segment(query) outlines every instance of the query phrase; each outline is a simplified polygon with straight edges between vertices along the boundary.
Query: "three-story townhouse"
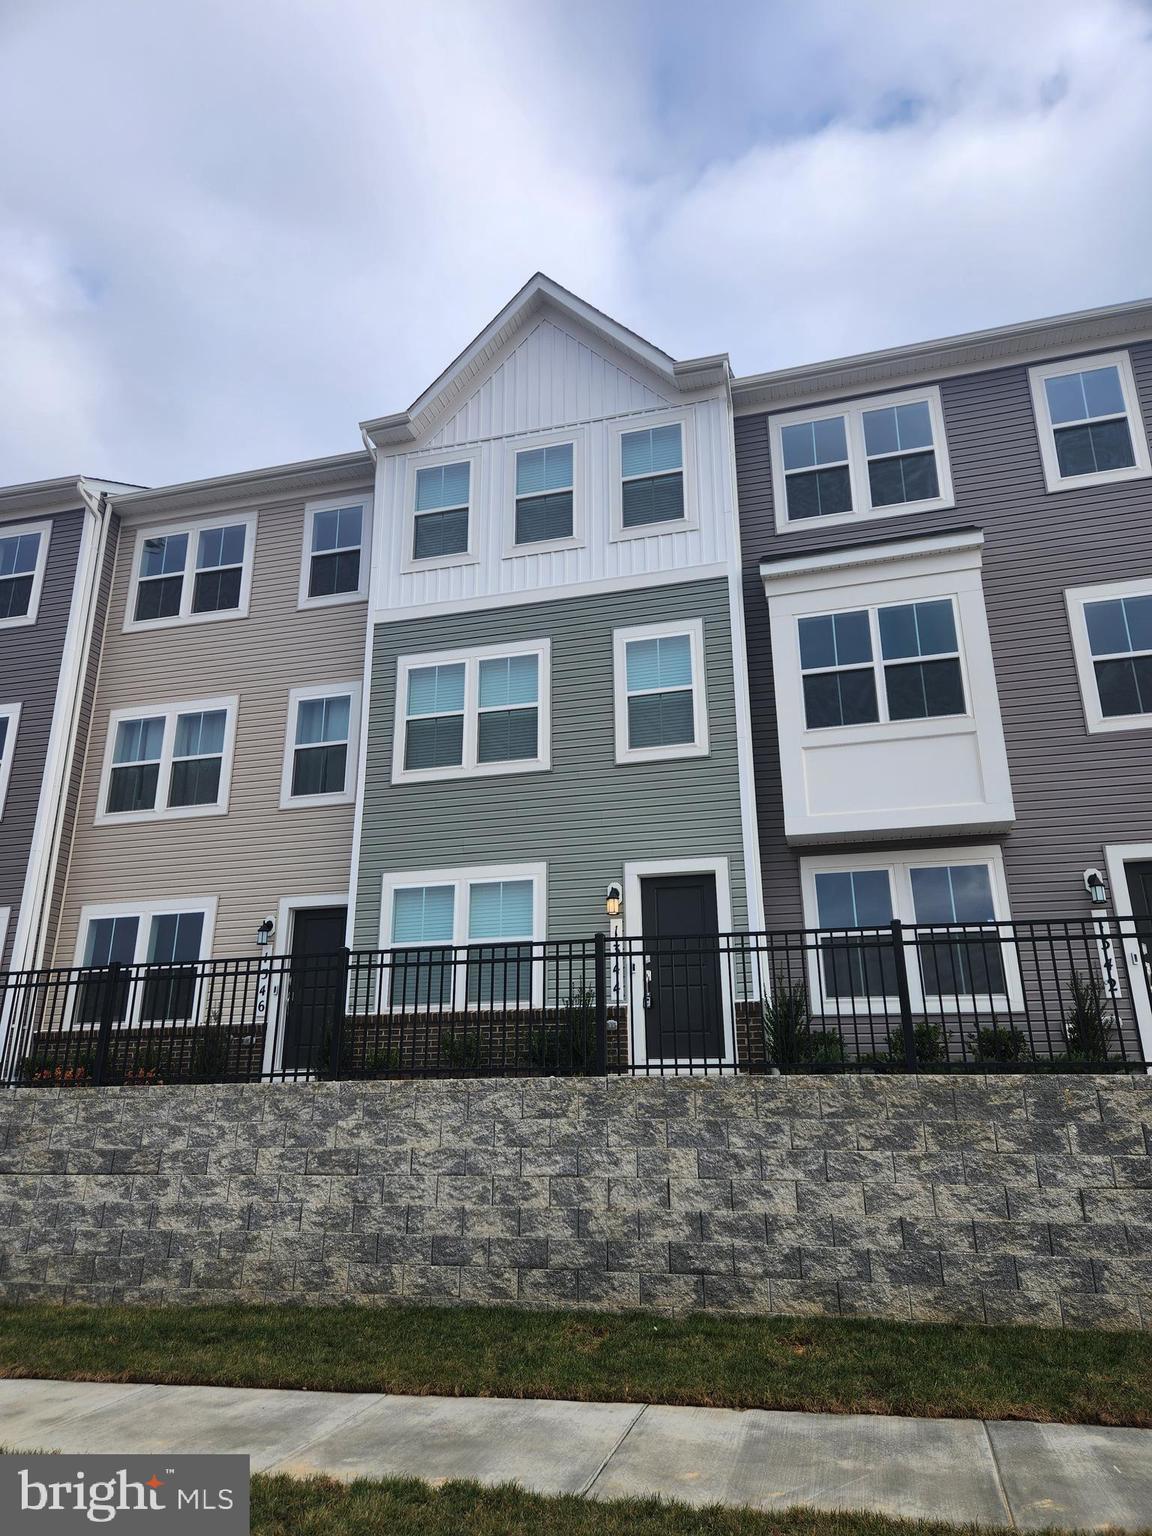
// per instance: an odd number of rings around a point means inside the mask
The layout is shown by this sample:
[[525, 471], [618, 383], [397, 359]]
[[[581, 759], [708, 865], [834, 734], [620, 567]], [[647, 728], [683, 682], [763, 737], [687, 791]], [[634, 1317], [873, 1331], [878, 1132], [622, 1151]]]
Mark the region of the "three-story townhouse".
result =
[[[621, 905], [624, 936], [700, 935], [761, 926], [727, 358], [677, 361], [538, 274], [407, 411], [363, 424], [377, 455], [378, 540], [374, 566], [369, 702], [365, 717], [364, 790], [354, 874], [354, 946], [419, 958], [450, 947], [584, 939], [605, 927], [606, 898]], [[631, 1060], [734, 1059], [733, 1001], [715, 953], [685, 981], [646, 982], [636, 966], [617, 978], [613, 1010], [628, 1011]], [[540, 966], [485, 969], [477, 959], [406, 987], [399, 962], [385, 1006], [464, 1010], [495, 991], [527, 1007], [547, 984]]]
[[[366, 610], [373, 527], [371, 456], [363, 452], [108, 498], [119, 530], [86, 753], [60, 895], [53, 912], [51, 952], [57, 964], [177, 967], [210, 957], [328, 953], [344, 945], [357, 781]], [[178, 1022], [191, 1010], [191, 996], [172, 990], [156, 1019], [148, 1016], [149, 988], [139, 986], [123, 1004], [130, 1023]], [[251, 1002], [213, 995], [212, 1006], [252, 1019]]]
[[[761, 854], [769, 928], [830, 928], [1100, 915], [1105, 896], [1117, 916], [1150, 915], [1152, 890], [1152, 492], [1148, 436], [1152, 407], [1152, 306], [1145, 301], [736, 380], [733, 394], [745, 565], [747, 625]], [[881, 990], [876, 969], [828, 960], [811, 985], [851, 1010]], [[1141, 946], [1122, 944], [1147, 1055], [1152, 1049]], [[968, 973], [957, 957], [948, 981], [974, 1002], [1011, 987], [1002, 975]]]

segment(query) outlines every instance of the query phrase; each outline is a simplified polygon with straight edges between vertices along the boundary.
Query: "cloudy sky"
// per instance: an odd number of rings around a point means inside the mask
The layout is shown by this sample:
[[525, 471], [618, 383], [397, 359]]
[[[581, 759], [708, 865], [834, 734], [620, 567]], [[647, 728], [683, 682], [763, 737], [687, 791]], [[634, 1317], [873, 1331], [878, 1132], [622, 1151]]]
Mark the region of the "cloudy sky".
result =
[[1152, 294], [1152, 7], [1140, 0], [439, 0], [425, 7], [370, 0], [0, 0], [0, 484], [78, 472], [155, 485], [357, 447], [358, 420], [404, 407], [538, 267], [679, 357], [727, 350], [740, 373]]

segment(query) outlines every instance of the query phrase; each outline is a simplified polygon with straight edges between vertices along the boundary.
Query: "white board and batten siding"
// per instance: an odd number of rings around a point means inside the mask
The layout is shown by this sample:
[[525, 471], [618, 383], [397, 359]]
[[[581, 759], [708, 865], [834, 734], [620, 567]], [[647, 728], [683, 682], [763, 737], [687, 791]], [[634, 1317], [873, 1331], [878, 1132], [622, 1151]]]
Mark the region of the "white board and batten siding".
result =
[[[724, 387], [681, 392], [634, 359], [615, 354], [610, 344], [573, 324], [545, 316], [491, 364], [469, 397], [410, 448], [381, 450], [376, 474], [381, 535], [376, 563], [375, 620], [382, 623], [434, 605], [471, 604], [522, 596], [529, 601], [547, 589], [620, 582], [730, 566], [738, 543], [730, 413]], [[687, 526], [657, 525], [646, 536], [612, 538], [613, 481], [618, 472], [618, 431], [683, 417]], [[580, 543], [571, 548], [509, 552], [509, 530], [515, 494], [514, 451], [569, 430], [578, 439], [575, 503]], [[411, 570], [412, 506], [416, 467], [447, 461], [456, 448], [472, 460], [471, 506], [473, 559]]]

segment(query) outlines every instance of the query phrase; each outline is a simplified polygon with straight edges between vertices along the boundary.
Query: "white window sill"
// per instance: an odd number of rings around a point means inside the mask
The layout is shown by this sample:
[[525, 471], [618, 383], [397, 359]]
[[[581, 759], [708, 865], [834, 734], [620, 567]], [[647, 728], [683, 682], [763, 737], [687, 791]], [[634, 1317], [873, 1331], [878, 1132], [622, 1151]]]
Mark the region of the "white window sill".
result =
[[409, 574], [425, 571], [476, 565], [480, 563], [479, 553], [462, 552], [462, 553], [427, 558], [405, 557], [401, 565], [402, 573]]
[[292, 796], [282, 797], [280, 801], [280, 810], [313, 809], [350, 805], [355, 804], [355, 793], [344, 791], [339, 793], [329, 793], [304, 796]]
[[398, 784], [445, 781], [507, 776], [516, 774], [549, 771], [551, 767], [550, 760], [514, 760], [514, 761], [464, 767], [459, 765], [425, 770], [399, 770], [393, 772], [392, 783]]
[[584, 548], [585, 541], [575, 537], [562, 539], [537, 541], [509, 546], [501, 557], [505, 560], [517, 559], [541, 553], [559, 552]]
[[298, 600], [297, 606], [298, 610], [302, 610], [335, 607], [367, 602], [368, 596], [367, 590], [353, 592], [332, 594], [314, 597], [305, 597]]
[[129, 633], [179, 627], [249, 618], [248, 606], [235, 609], [219, 610], [197, 614], [176, 615], [147, 620], [125, 619], [122, 629], [122, 633]]
[[966, 714], [883, 722], [871, 722], [855, 725], [802, 728], [801, 736], [804, 747], [812, 747], [877, 742], [888, 742], [946, 735], [962, 735], [976, 732], [977, 726], [973, 716]]
[[1114, 484], [1149, 478], [1151, 473], [1148, 468], [1138, 465], [1114, 470], [1082, 475], [1056, 478], [1047, 482], [1047, 492], [1052, 493]]
[[824, 528], [843, 526], [914, 514], [953, 509], [956, 501], [951, 497], [938, 497], [915, 502], [894, 503], [890, 505], [837, 514], [794, 520], [777, 518], [776, 528], [777, 534], [789, 534]]
[[700, 525], [696, 519], [681, 518], [646, 524], [635, 528], [614, 527], [610, 535], [610, 542], [619, 542], [650, 537], [696, 531]]
[[94, 819], [94, 826], [111, 826], [198, 819], [205, 817], [226, 815], [228, 811], [227, 803], [208, 806], [181, 807], [158, 810], [115, 813], [101, 812]]
[[620, 766], [685, 759], [706, 757], [710, 755], [709, 743], [697, 743], [695, 744], [679, 744], [675, 746], [638, 749], [627, 749], [616, 754], [616, 764]]

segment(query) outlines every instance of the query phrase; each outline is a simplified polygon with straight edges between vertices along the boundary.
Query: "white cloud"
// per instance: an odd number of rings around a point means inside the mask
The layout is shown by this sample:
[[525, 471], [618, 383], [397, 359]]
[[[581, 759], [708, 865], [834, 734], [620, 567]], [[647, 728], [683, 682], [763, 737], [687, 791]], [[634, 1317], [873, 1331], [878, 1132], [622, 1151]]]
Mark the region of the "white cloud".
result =
[[744, 371], [1140, 294], [1152, 240], [1152, 58], [1146, 9], [1130, 0], [848, 4], [592, 4], [443, 0], [419, 13], [390, 0], [165, 0], [48, 0], [3, 4], [0, 19], [0, 229], [0, 481], [76, 471], [156, 483], [354, 447], [358, 419], [404, 406], [538, 267], [675, 353], [728, 349]]

